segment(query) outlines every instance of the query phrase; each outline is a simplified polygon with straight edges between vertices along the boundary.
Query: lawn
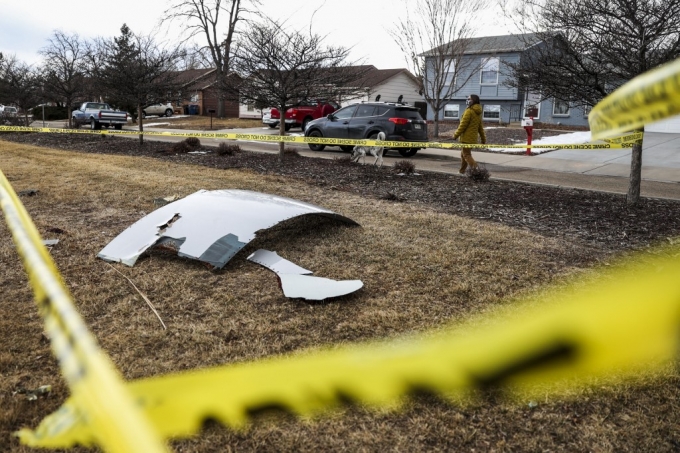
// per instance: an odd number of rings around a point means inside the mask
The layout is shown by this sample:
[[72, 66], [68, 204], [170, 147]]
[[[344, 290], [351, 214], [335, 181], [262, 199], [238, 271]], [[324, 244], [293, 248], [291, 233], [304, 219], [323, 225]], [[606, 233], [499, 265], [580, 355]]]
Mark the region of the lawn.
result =
[[[437, 329], [509, 307], [547, 285], [589, 278], [595, 251], [585, 242], [544, 236], [523, 229], [438, 211], [422, 205], [378, 200], [285, 177], [263, 175], [246, 170], [218, 169], [143, 157], [79, 153], [0, 141], [0, 166], [17, 191], [37, 188], [38, 195], [21, 198], [44, 239], [60, 239], [51, 252], [85, 321], [127, 380], [196, 368], [255, 360], [312, 348], [389, 338]], [[199, 437], [172, 442], [173, 450], [182, 452], [243, 451], [675, 451], [680, 443], [677, 372], [670, 369], [658, 376], [622, 386], [600, 385], [565, 396], [518, 403], [491, 396], [462, 407], [430, 396], [415, 396], [399, 411], [381, 411], [353, 406], [310, 421], [284, 417], [257, 419], [249, 429], [236, 432], [210, 423]], [[357, 221], [362, 227], [349, 227], [329, 220], [301, 219], [286, 222], [259, 235], [221, 271], [211, 271], [201, 264], [156, 250], [144, 255], [133, 268], [115, 264], [153, 302], [168, 328], [164, 330], [137, 292], [110, 265], [96, 258], [97, 252], [124, 229], [154, 208], [154, 198], [177, 194], [183, 197], [200, 189], [247, 189], [285, 196], [323, 206]], [[0, 262], [3, 293], [0, 312], [0, 451], [26, 451], [9, 434], [22, 427], [33, 427], [67, 398], [68, 392], [52, 356], [21, 264], [4, 223], [0, 224]], [[354, 295], [321, 304], [283, 298], [273, 273], [244, 259], [258, 248], [269, 249], [320, 276], [335, 279], [362, 279], [365, 287]], [[29, 402], [21, 390], [53, 385], [50, 396]]]
[[149, 117], [144, 120], [144, 124], [163, 124], [157, 127], [172, 129], [205, 130], [211, 130], [212, 123], [212, 130], [227, 129], [234, 129], [260, 127], [264, 126], [260, 119], [221, 118], [213, 117], [211, 121], [210, 116], [190, 115], [192, 116], [166, 117]]

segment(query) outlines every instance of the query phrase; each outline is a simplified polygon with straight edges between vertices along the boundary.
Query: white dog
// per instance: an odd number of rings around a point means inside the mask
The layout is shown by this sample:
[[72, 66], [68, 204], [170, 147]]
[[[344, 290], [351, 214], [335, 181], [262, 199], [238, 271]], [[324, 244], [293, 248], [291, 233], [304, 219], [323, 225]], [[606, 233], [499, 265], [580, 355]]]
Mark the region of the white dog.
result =
[[[374, 166], [380, 160], [380, 168], [383, 163], [383, 157], [384, 147], [380, 146], [356, 146], [352, 152], [351, 159], [352, 162], [357, 162], [363, 157], [363, 164], [365, 164], [365, 158], [367, 154], [375, 157]], [[384, 141], [386, 136], [384, 132], [379, 132], [376, 140]]]

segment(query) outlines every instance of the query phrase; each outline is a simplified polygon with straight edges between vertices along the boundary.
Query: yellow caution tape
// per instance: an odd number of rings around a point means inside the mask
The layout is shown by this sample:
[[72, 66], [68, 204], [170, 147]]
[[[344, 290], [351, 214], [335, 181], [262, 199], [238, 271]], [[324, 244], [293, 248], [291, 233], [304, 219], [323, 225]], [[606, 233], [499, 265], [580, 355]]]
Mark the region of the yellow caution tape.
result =
[[632, 142], [630, 143], [640, 142], [643, 140], [644, 132], [637, 132], [618, 137], [606, 139], [602, 140], [608, 143], [617, 143]]
[[0, 126], [0, 132], [22, 132], [45, 133], [135, 136], [139, 135], [173, 137], [189, 137], [262, 142], [276, 142], [351, 146], [383, 146], [389, 148], [418, 148], [451, 149], [469, 148], [480, 149], [499, 148], [503, 149], [510, 148], [525, 149], [529, 148], [544, 149], [619, 149], [632, 147], [632, 140], [623, 140], [623, 138], [603, 144], [592, 143], [586, 144], [542, 144], [520, 145], [482, 144], [463, 144], [455, 142], [446, 143], [432, 142], [385, 141], [312, 137], [271, 135], [263, 134], [221, 133], [189, 132], [131, 131], [107, 130], [88, 130], [10, 126]]
[[[550, 305], [527, 306], [502, 319], [489, 319], [457, 328], [470, 333], [459, 334], [453, 329], [429, 338], [396, 341], [308, 353], [130, 382], [128, 388], [161, 435], [168, 438], [183, 437], [197, 433], [206, 417], [216, 419], [231, 427], [242, 427], [253, 413], [272, 408], [279, 408], [299, 415], [312, 415], [348, 401], [392, 408], [412, 391], [427, 391], [450, 397], [469, 391], [501, 387], [508, 390], [545, 392], [547, 383], [554, 390], [595, 377], [617, 380], [668, 363], [676, 358], [680, 341], [680, 261], [676, 258], [656, 258], [645, 265], [629, 266], [600, 276], [585, 287], [578, 285], [563, 290], [552, 299]], [[95, 432], [86, 425], [78, 401], [68, 400], [62, 408], [47, 418], [35, 432], [22, 431], [22, 440], [30, 445], [55, 448], [71, 446], [75, 443], [91, 444]]]
[[52, 349], [59, 362], [62, 373], [68, 384], [72, 394], [71, 399], [82, 415], [81, 423], [88, 431], [92, 440], [108, 452], [162, 452], [167, 451], [153, 426], [134, 403], [128, 390], [109, 359], [99, 348], [73, 304], [69, 294], [33, 223], [4, 174], [0, 170], [0, 205], [13, 238], [28, 274], [38, 307], [43, 318], [46, 332], [51, 340]]
[[625, 133], [649, 123], [680, 114], [680, 58], [636, 77], [619, 88], [597, 104], [592, 110], [588, 117], [593, 139], [604, 139]]

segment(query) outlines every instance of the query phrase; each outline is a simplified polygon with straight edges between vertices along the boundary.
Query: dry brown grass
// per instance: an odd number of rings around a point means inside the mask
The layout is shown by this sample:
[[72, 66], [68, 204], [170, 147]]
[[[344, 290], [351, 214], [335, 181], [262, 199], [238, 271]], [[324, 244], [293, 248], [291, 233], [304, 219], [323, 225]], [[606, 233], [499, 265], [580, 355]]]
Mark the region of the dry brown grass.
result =
[[[150, 117], [144, 120], [145, 124], [162, 123], [170, 123], [159, 126], [160, 128], [175, 129], [200, 130], [211, 130], [211, 118], [208, 116], [190, 115], [192, 116], [174, 117]], [[260, 119], [220, 118], [212, 117], [212, 130], [225, 129], [251, 128], [264, 126]]]
[[[169, 163], [153, 159], [74, 153], [0, 141], [0, 165], [17, 191], [38, 188], [39, 195], [22, 199], [43, 237], [61, 239], [51, 252], [86, 322], [127, 379], [208, 366], [252, 360], [306, 348], [383, 338], [432, 329], [511, 304], [512, 298], [579, 272], [577, 268], [565, 266], [588, 254], [584, 247], [494, 224], [457, 217], [408, 204], [372, 200], [283, 178]], [[273, 422], [260, 421], [247, 431], [237, 432], [209, 425], [200, 437], [172, 443], [176, 451], [424, 451], [671, 451], [678, 441], [678, 379], [671, 373], [639, 385], [583, 391], [576, 400], [547, 399], [534, 408], [493, 398], [462, 408], [427, 397], [417, 397], [401, 412], [380, 412], [356, 407], [313, 421], [278, 419]], [[322, 219], [296, 219], [262, 233], [220, 272], [209, 271], [201, 264], [155, 251], [140, 259], [134, 268], [116, 265], [154, 303], [169, 330], [163, 330], [153, 313], [130, 284], [95, 255], [117, 234], [154, 208], [154, 198], [221, 188], [239, 188], [278, 194], [324, 206], [360, 222], [361, 229]], [[5, 224], [0, 224], [0, 258], [2, 293], [0, 318], [0, 451], [26, 451], [9, 434], [22, 426], [34, 426], [69, 395], [42, 332], [40, 318]], [[244, 259], [258, 248], [268, 249], [324, 277], [339, 279], [361, 278], [366, 285], [360, 292], [338, 301], [316, 304], [284, 298], [271, 272]], [[52, 384], [52, 395], [31, 403], [15, 391]]]

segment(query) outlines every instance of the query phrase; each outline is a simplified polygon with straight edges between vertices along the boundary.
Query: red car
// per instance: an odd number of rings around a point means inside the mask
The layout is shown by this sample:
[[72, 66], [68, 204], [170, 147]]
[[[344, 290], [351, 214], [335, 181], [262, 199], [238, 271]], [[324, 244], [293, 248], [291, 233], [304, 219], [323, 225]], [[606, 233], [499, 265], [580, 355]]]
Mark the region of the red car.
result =
[[[285, 130], [295, 127], [301, 127], [304, 132], [309, 122], [316, 119], [327, 116], [340, 108], [336, 102], [332, 101], [319, 100], [317, 101], [310, 101], [302, 102], [291, 108], [286, 111], [285, 120]], [[262, 120], [272, 128], [278, 128], [280, 120], [280, 113], [277, 108], [272, 108], [268, 117], [266, 115]]]

